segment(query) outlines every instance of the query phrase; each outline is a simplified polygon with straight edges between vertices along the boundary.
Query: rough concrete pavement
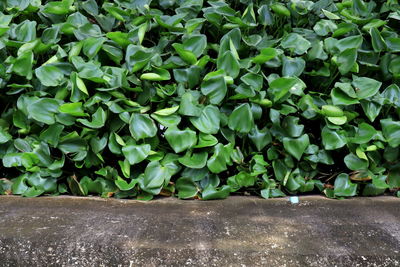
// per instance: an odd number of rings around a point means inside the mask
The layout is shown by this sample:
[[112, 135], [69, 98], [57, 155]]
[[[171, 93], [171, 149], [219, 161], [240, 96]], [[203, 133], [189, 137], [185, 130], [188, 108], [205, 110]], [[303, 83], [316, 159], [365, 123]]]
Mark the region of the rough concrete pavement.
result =
[[295, 205], [284, 199], [265, 200], [252, 197], [231, 197], [225, 200], [211, 201], [185, 201], [172, 198], [167, 198], [145, 202], [111, 199], [64, 197], [42, 197], [31, 199], [3, 195], [0, 199], [0, 266], [208, 266], [400, 266], [400, 199], [392, 197], [358, 198], [343, 200], [332, 200], [318, 196], [300, 196], [300, 203]]

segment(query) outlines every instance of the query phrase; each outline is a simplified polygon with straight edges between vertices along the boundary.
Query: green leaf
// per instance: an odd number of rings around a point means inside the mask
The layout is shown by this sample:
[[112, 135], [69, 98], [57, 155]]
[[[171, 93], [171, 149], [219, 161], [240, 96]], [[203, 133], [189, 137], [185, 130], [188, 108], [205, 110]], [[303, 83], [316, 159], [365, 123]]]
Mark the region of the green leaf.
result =
[[105, 122], [107, 117], [105, 112], [100, 106], [92, 116], [92, 120], [90, 121], [86, 119], [78, 119], [77, 121], [81, 123], [87, 127], [96, 129], [101, 128], [105, 125]]
[[66, 103], [59, 106], [58, 110], [63, 113], [69, 114], [70, 115], [79, 117], [82, 116], [86, 116], [86, 114], [82, 108], [82, 102], [77, 102], [75, 103]]
[[353, 79], [352, 85], [356, 90], [357, 98], [360, 99], [364, 99], [373, 96], [378, 93], [379, 90], [382, 84], [382, 83], [373, 79], [365, 77], [357, 77]]
[[330, 20], [320, 20], [314, 25], [313, 30], [320, 36], [325, 36], [333, 32], [337, 29], [337, 25], [333, 22]]
[[374, 128], [374, 127], [364, 122], [358, 126], [358, 128], [355, 137], [350, 139], [352, 143], [361, 144], [368, 143], [376, 134], [377, 136], [377, 132]]
[[206, 166], [206, 165], [208, 154], [207, 152], [199, 152], [201, 153], [196, 153], [190, 154], [192, 153], [186, 153], [184, 157], [179, 158], [178, 161], [183, 165], [189, 168], [196, 169], [200, 169]]
[[356, 195], [357, 191], [357, 184], [353, 184], [350, 180], [348, 175], [343, 173], [337, 176], [335, 180], [334, 187], [334, 192], [335, 196], [349, 197], [352, 196]]
[[267, 5], [263, 5], [258, 9], [259, 19], [260, 20], [262, 25], [272, 25], [273, 23], [273, 18], [269, 8]]
[[27, 109], [28, 112], [31, 117], [37, 121], [43, 123], [48, 124], [50, 125], [55, 123], [55, 114], [59, 112], [58, 111], [59, 103], [55, 99], [47, 98], [40, 98], [42, 99], [35, 100], [28, 104]]
[[356, 63], [357, 55], [357, 49], [353, 48], [349, 48], [341, 52], [338, 56], [337, 61], [339, 68], [339, 70], [342, 75], [346, 74], [352, 69], [354, 64]]
[[181, 177], [176, 182], [176, 188], [178, 191], [178, 197], [181, 199], [187, 199], [192, 198], [196, 196], [198, 192], [198, 189], [195, 183], [189, 178]]
[[352, 49], [350, 48], [357, 49], [362, 45], [363, 39], [361, 35], [355, 35], [357, 36], [352, 36], [344, 38], [338, 41], [335, 46], [341, 52], [347, 49]]
[[220, 128], [220, 113], [219, 109], [215, 106], [211, 105], [209, 105], [204, 108], [199, 117], [194, 117], [190, 118], [190, 122], [200, 131], [206, 134], [217, 134]]
[[347, 167], [351, 170], [357, 171], [362, 170], [364, 170], [368, 168], [368, 164], [369, 165], [367, 160], [359, 158], [359, 157], [351, 153], [344, 158], [344, 161]]
[[329, 117], [342, 117], [344, 114], [343, 110], [339, 107], [331, 105], [323, 105], [321, 108], [321, 113], [326, 116]]
[[171, 176], [170, 172], [167, 168], [163, 166], [157, 161], [153, 161], [148, 164], [145, 170], [143, 180], [143, 185], [142, 189], [154, 195], [158, 194], [161, 190], [162, 187], [166, 180], [169, 180]]
[[214, 148], [214, 153], [207, 162], [207, 166], [209, 170], [213, 173], [219, 173], [226, 170], [227, 168], [227, 164], [230, 164], [230, 156], [232, 148], [229, 145], [225, 146], [219, 143]]
[[74, 0], [63, 0], [61, 1], [55, 1], [49, 2], [44, 6], [43, 11], [43, 12], [56, 15], [64, 15], [69, 13], [73, 10], [70, 8], [74, 2]]
[[180, 123], [181, 119], [181, 117], [175, 114], [170, 115], [166, 116], [156, 115], [157, 114], [152, 114], [151, 117], [162, 125], [166, 127], [169, 127], [176, 126]]
[[105, 38], [90, 37], [90, 38], [85, 39], [83, 42], [83, 52], [89, 59], [93, 59], [98, 53], [101, 49], [103, 45], [107, 39]]
[[[122, 173], [125, 178], [130, 178], [131, 172], [131, 165], [130, 165], [128, 160], [126, 159], [123, 161], [118, 161], [118, 163], [120, 167]], [[118, 187], [117, 183], [115, 181], [115, 183], [117, 186]]]
[[0, 127], [0, 144], [2, 144], [6, 143], [12, 139], [12, 137], [9, 133], [9, 132], [4, 129], [2, 128], [4, 127]]
[[44, 86], [60, 86], [64, 79], [64, 76], [60, 69], [54, 66], [50, 65], [43, 65], [35, 70], [35, 74], [36, 76]]
[[12, 67], [12, 71], [20, 76], [25, 77], [29, 80], [32, 79], [32, 69], [34, 57], [32, 51], [28, 51], [18, 56], [16, 60], [14, 62]]
[[371, 43], [373, 48], [375, 52], [380, 52], [385, 49], [387, 48], [386, 44], [379, 31], [374, 27], [369, 30], [369, 31], [371, 38]]
[[262, 88], [263, 84], [263, 77], [260, 75], [252, 73], [247, 73], [240, 78], [243, 82], [251, 87], [255, 90], [258, 91]]
[[217, 76], [210, 78], [202, 82], [201, 87], [201, 91], [204, 95], [208, 97], [211, 104], [215, 104], [216, 105], [220, 103], [224, 99], [227, 92], [227, 86], [225, 80], [223, 76]]
[[265, 48], [260, 51], [260, 54], [253, 58], [252, 61], [255, 63], [262, 64], [275, 58], [278, 54], [276, 49], [275, 48], [267, 47], [269, 48]]
[[322, 142], [326, 150], [333, 150], [338, 149], [346, 145], [347, 141], [346, 142], [346, 137], [336, 131], [334, 131], [325, 126], [322, 130]]
[[205, 200], [219, 199], [223, 199], [228, 197], [231, 189], [230, 187], [226, 185], [219, 189], [219, 190], [214, 187], [213, 188], [210, 184], [208, 187], [203, 190], [202, 195], [202, 199]]
[[298, 160], [299, 160], [310, 143], [309, 138], [307, 134], [305, 134], [297, 138], [286, 138], [288, 137], [283, 138], [283, 142], [285, 150], [288, 152]]
[[127, 191], [133, 189], [136, 185], [139, 182], [135, 179], [132, 179], [130, 183], [128, 183], [124, 180], [121, 178], [119, 178], [115, 180], [115, 184], [119, 189], [123, 191]]
[[271, 6], [272, 11], [276, 14], [280, 16], [289, 17], [291, 16], [289, 9], [288, 9], [282, 4], [278, 2], [279, 3], [275, 3], [272, 5]]
[[226, 74], [233, 78], [235, 78], [239, 75], [240, 69], [240, 65], [238, 61], [234, 55], [231, 51], [225, 51], [225, 52], [222, 56], [218, 57], [217, 64], [218, 69], [220, 69], [224, 70]]
[[356, 96], [353, 98], [338, 88], [334, 88], [331, 92], [331, 96], [333, 104], [336, 105], [349, 105], [358, 104], [359, 102], [356, 98]]
[[198, 103], [192, 94], [192, 93], [187, 92], [182, 95], [179, 109], [179, 113], [182, 115], [191, 116], [200, 116], [202, 109], [200, 108]]
[[191, 88], [199, 84], [200, 80], [200, 74], [201, 68], [198, 66], [190, 66], [189, 68], [183, 69], [174, 69], [173, 71], [175, 80], [180, 83], [185, 83]]
[[36, 39], [36, 29], [37, 23], [36, 21], [24, 20], [23, 22], [19, 24], [15, 27], [15, 31], [16, 39], [21, 42], [28, 42], [32, 41]]
[[253, 113], [252, 112], [249, 104], [246, 103], [239, 106], [234, 109], [229, 117], [228, 124], [229, 128], [232, 130], [242, 133], [249, 133], [253, 127], [254, 125]]
[[168, 116], [174, 114], [179, 108], [179, 106], [173, 106], [175, 107], [166, 108], [159, 110], [157, 110], [154, 114], [162, 116]]
[[28, 189], [29, 187], [25, 184], [27, 175], [25, 174], [26, 175], [22, 175], [14, 179], [12, 179], [12, 183], [13, 181], [11, 188], [13, 194], [15, 194], [19, 195], [25, 193]]
[[195, 54], [192, 52], [188, 50], [186, 50], [182, 44], [174, 43], [172, 45], [175, 50], [182, 59], [183, 60], [188, 63], [188, 64], [193, 65], [197, 62], [197, 58]]
[[199, 139], [198, 144], [193, 148], [197, 148], [210, 147], [215, 145], [218, 143], [218, 139], [212, 135], [208, 134], [205, 134], [200, 132], [199, 135]]
[[153, 55], [150, 51], [144, 50], [143, 51], [141, 47], [134, 46], [131, 44], [127, 47], [125, 59], [127, 64], [127, 68], [132, 72], [136, 72], [144, 68], [148, 63], [152, 57]]
[[[254, 186], [257, 177], [253, 176], [246, 172], [242, 172], [244, 171], [240, 172], [236, 175], [230, 178], [230, 179], [233, 178], [234, 182], [239, 188], [242, 187], [247, 187]], [[229, 180], [228, 183], [229, 185]]]
[[122, 152], [125, 157], [129, 162], [130, 166], [141, 162], [149, 156], [151, 150], [151, 146], [148, 144], [144, 144], [142, 145], [129, 145], [125, 146], [122, 148]]
[[281, 77], [283, 78], [278, 78], [271, 82], [269, 85], [270, 86], [268, 90], [271, 96], [272, 95], [273, 97], [273, 101], [276, 102], [279, 100], [292, 90], [295, 90], [298, 82], [298, 80], [294, 78], [288, 77]]
[[40, 139], [55, 147], [58, 145], [59, 139], [62, 132], [64, 128], [64, 126], [59, 124], [52, 124], [45, 130], [40, 134]]
[[300, 57], [296, 58], [285, 57], [284, 56], [283, 61], [282, 75], [286, 77], [291, 76], [300, 76], [303, 72], [304, 71], [306, 62], [301, 58]]
[[180, 130], [176, 127], [171, 127], [169, 128], [168, 128], [164, 135], [170, 145], [174, 151], [175, 153], [179, 153], [191, 148], [196, 144], [197, 140], [196, 132], [193, 131], [188, 128], [184, 129], [185, 130]]
[[305, 53], [311, 47], [311, 43], [306, 39], [299, 34], [295, 33], [290, 33], [281, 41], [281, 45], [283, 49], [288, 49], [298, 55], [301, 55]]
[[346, 116], [342, 116], [340, 117], [327, 117], [327, 120], [336, 125], [342, 125], [346, 123], [347, 122], [347, 118]]
[[266, 146], [270, 143], [272, 142], [272, 137], [270, 132], [265, 126], [264, 128], [260, 130], [256, 124], [255, 127], [252, 129], [248, 135], [250, 139], [256, 147], [258, 151], [260, 151]]
[[382, 128], [382, 132], [388, 143], [390, 147], [398, 147], [400, 144], [400, 121], [394, 121], [391, 119], [384, 119], [380, 121]]
[[185, 50], [191, 51], [197, 57], [201, 56], [203, 53], [207, 46], [207, 39], [206, 35], [200, 34], [195, 34], [197, 35], [192, 35], [183, 42], [183, 46]]
[[157, 128], [154, 122], [150, 117], [148, 114], [145, 114], [133, 113], [130, 119], [129, 124], [129, 129], [131, 134], [135, 140], [138, 140], [146, 138], [154, 137], [157, 133]]
[[119, 45], [123, 47], [127, 47], [127, 46], [132, 43], [129, 41], [128, 34], [123, 32], [117, 31], [113, 32], [110, 32], [106, 33], [106, 37], [112, 40], [118, 44]]
[[361, 106], [364, 111], [365, 114], [372, 123], [380, 113], [381, 109], [382, 109], [382, 105], [379, 103], [372, 101], [365, 100], [361, 100]]
[[287, 134], [291, 137], [298, 137], [302, 135], [304, 130], [304, 125], [299, 125], [299, 118], [297, 117], [291, 116], [287, 116], [289, 117], [285, 117], [282, 123], [282, 126], [285, 130]]
[[167, 70], [159, 68], [153, 68], [152, 70], [153, 72], [141, 74], [140, 79], [142, 80], [159, 81], [163, 81], [170, 80], [171, 78], [170, 74]]

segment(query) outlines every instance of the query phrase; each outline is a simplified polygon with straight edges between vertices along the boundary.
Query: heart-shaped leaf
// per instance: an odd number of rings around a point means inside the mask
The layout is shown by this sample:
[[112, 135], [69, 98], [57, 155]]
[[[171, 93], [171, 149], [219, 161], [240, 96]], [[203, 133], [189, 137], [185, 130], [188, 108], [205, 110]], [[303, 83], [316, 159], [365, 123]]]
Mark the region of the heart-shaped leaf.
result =
[[283, 138], [283, 142], [285, 150], [293, 156], [298, 160], [299, 160], [310, 143], [309, 138], [307, 134], [305, 134], [297, 138]]

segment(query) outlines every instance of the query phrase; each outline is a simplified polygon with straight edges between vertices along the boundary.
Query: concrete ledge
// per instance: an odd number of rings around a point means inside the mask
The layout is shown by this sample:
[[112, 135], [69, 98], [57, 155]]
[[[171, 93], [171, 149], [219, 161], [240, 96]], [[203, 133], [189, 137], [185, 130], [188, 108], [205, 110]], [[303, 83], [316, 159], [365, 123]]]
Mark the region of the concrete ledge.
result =
[[0, 199], [0, 266], [182, 266], [186, 265], [201, 266], [394, 266], [400, 265], [400, 199], [392, 197], [359, 198], [337, 201], [318, 196], [300, 197], [300, 204], [293, 205], [286, 199], [265, 200], [251, 197], [233, 197], [220, 201], [184, 201], [172, 198], [166, 198], [148, 202], [94, 198], [60, 197], [43, 197], [32, 199], [3, 195]]

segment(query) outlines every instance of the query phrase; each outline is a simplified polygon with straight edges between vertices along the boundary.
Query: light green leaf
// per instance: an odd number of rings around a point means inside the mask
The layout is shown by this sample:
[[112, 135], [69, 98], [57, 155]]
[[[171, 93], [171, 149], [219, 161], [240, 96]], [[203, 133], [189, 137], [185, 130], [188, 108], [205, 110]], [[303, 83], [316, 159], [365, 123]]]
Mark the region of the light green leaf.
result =
[[277, 56], [278, 54], [275, 48], [267, 47], [269, 48], [265, 48], [260, 51], [260, 54], [253, 58], [252, 61], [255, 63], [262, 64], [270, 60], [271, 60]]
[[271, 82], [268, 90], [271, 96], [272, 94], [273, 98], [274, 103], [275, 102], [279, 100], [292, 90], [295, 90], [295, 88], [298, 82], [298, 80], [294, 78], [288, 77], [281, 77], [283, 78], [278, 78]]
[[65, 113], [70, 115], [79, 117], [82, 116], [87, 116], [87, 115], [82, 108], [82, 102], [77, 102], [75, 103], [66, 103], [59, 106], [58, 110], [63, 113]]
[[87, 127], [96, 129], [101, 128], [105, 125], [105, 122], [107, 117], [105, 112], [100, 106], [92, 116], [92, 120], [90, 121], [86, 119], [78, 119], [77, 121], [81, 123]]

